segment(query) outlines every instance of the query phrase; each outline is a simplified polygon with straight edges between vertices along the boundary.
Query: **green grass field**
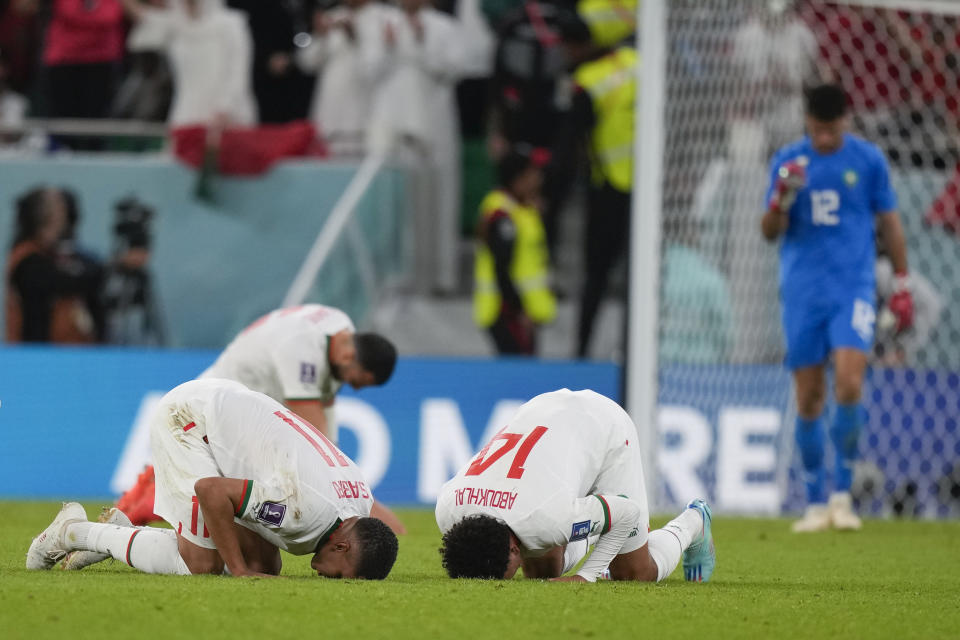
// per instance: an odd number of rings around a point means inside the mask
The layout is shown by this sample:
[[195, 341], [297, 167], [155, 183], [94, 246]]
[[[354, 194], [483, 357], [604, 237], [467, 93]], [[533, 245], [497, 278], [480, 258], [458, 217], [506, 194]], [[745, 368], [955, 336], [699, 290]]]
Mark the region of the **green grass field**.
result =
[[[787, 520], [715, 518], [714, 525], [719, 564], [711, 584], [685, 583], [679, 569], [664, 584], [554, 584], [520, 579], [504, 582], [452, 581], [444, 577], [438, 561], [439, 538], [430, 510], [399, 510], [411, 532], [401, 539], [400, 554], [392, 575], [382, 583], [327, 580], [309, 574], [308, 559], [285, 556], [284, 579], [157, 576], [141, 574], [117, 562], [108, 561], [77, 573], [25, 571], [24, 557], [31, 538], [48, 524], [60, 506], [55, 503], [1, 502], [0, 508], [7, 516], [0, 524], [0, 636], [3, 640], [57, 638], [314, 638], [337, 637], [386, 638], [706, 638], [723, 637], [794, 638], [960, 638], [960, 523], [868, 521], [861, 534], [790, 535]], [[100, 504], [85, 503], [89, 514], [98, 512]]]

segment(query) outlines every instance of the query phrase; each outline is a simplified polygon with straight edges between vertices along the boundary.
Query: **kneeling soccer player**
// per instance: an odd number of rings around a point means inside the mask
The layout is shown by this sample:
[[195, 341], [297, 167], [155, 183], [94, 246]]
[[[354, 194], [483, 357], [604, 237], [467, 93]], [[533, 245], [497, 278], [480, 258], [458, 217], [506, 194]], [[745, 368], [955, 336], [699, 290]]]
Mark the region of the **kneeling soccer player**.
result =
[[296, 555], [314, 554], [310, 565], [320, 575], [336, 578], [384, 579], [395, 562], [398, 546], [396, 535], [380, 520], [368, 517], [373, 500], [358, 467], [313, 426], [277, 402], [238, 383], [218, 378], [185, 382], [165, 395], [153, 417], [150, 430], [156, 472], [156, 512], [176, 530], [131, 527], [127, 519], [114, 510], [108, 523], [89, 523], [81, 504], [66, 503], [54, 522], [31, 543], [26, 562], [27, 569], [50, 569], [68, 552], [84, 553], [86, 565], [111, 556], [147, 573], [176, 574], [222, 573], [225, 567], [234, 576], [280, 574], [280, 548]]
[[442, 487], [436, 509], [437, 523], [443, 534], [442, 563], [450, 577], [510, 579], [521, 565], [527, 578], [556, 578], [572, 568], [586, 555], [590, 542], [596, 541], [594, 550], [577, 574], [559, 580], [593, 582], [607, 567], [613, 580], [661, 581], [671, 574], [682, 557], [687, 581], [708, 582], [716, 565], [709, 506], [702, 500], [694, 500], [684, 512], [661, 529], [648, 533], [649, 516], [636, 428], [626, 412], [613, 401], [590, 390], [574, 391], [564, 389], [540, 395], [521, 406], [509, 423], [457, 475]]

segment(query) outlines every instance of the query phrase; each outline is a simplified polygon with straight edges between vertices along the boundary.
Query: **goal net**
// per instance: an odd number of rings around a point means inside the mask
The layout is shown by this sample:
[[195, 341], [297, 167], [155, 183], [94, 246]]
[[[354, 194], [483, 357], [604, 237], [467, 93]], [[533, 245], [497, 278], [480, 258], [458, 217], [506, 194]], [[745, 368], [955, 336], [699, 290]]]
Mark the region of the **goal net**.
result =
[[[869, 414], [853, 489], [862, 511], [875, 514], [932, 517], [960, 514], [960, 156], [960, 3], [916, 0], [826, 2], [775, 0], [671, 0], [666, 6], [659, 324], [659, 445], [660, 507], [673, 507], [702, 492], [712, 497], [722, 510], [771, 513], [796, 511], [804, 506], [798, 459], [793, 442], [795, 412], [790, 376], [782, 365], [784, 353], [777, 282], [778, 250], [764, 241], [759, 230], [771, 153], [780, 146], [802, 135], [802, 87], [821, 80], [839, 81], [851, 97], [853, 131], [879, 145], [888, 157], [907, 239], [915, 305], [915, 328], [896, 337], [884, 323], [883, 304], [891, 289], [889, 260], [878, 259], [878, 327], [863, 399]], [[827, 469], [832, 467], [833, 452], [827, 442]], [[826, 418], [830, 422], [834, 403], [829, 400]]]

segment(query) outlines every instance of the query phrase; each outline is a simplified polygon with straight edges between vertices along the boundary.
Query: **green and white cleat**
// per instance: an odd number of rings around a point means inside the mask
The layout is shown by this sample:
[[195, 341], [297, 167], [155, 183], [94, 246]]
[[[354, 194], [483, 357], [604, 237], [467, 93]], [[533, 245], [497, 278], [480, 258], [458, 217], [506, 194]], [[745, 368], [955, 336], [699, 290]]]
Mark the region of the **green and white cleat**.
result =
[[705, 582], [709, 581], [715, 568], [716, 556], [711, 530], [712, 514], [709, 506], [703, 499], [696, 499], [689, 504], [687, 508], [699, 511], [703, 520], [702, 536], [697, 540], [693, 541], [683, 553], [683, 560], [684, 576], [687, 581], [700, 582]]
[[[109, 554], [94, 551], [80, 550], [69, 552], [64, 558], [60, 566], [62, 570], [79, 570], [91, 565], [105, 560], [111, 557]], [[99, 523], [110, 524], [127, 527], [133, 527], [131, 521], [122, 511], [115, 507], [108, 508], [104, 508], [98, 518]]]
[[87, 517], [84, 508], [78, 502], [69, 502], [63, 504], [62, 508], [50, 525], [32, 541], [26, 556], [26, 569], [31, 570], [50, 570], [66, 553], [64, 536], [68, 525], [77, 522], [87, 522]]

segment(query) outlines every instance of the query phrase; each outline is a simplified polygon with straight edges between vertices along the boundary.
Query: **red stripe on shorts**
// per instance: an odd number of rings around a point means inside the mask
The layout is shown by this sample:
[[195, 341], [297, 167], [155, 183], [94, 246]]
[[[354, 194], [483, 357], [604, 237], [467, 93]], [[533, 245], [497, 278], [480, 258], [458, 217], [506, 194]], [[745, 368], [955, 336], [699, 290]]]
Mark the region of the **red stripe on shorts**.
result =
[[199, 506], [197, 497], [193, 495], [192, 500], [192, 510], [190, 531], [192, 535], [197, 535]]
[[196, 426], [195, 422], [191, 422], [189, 423], [182, 428], [184, 432], [188, 431]]

